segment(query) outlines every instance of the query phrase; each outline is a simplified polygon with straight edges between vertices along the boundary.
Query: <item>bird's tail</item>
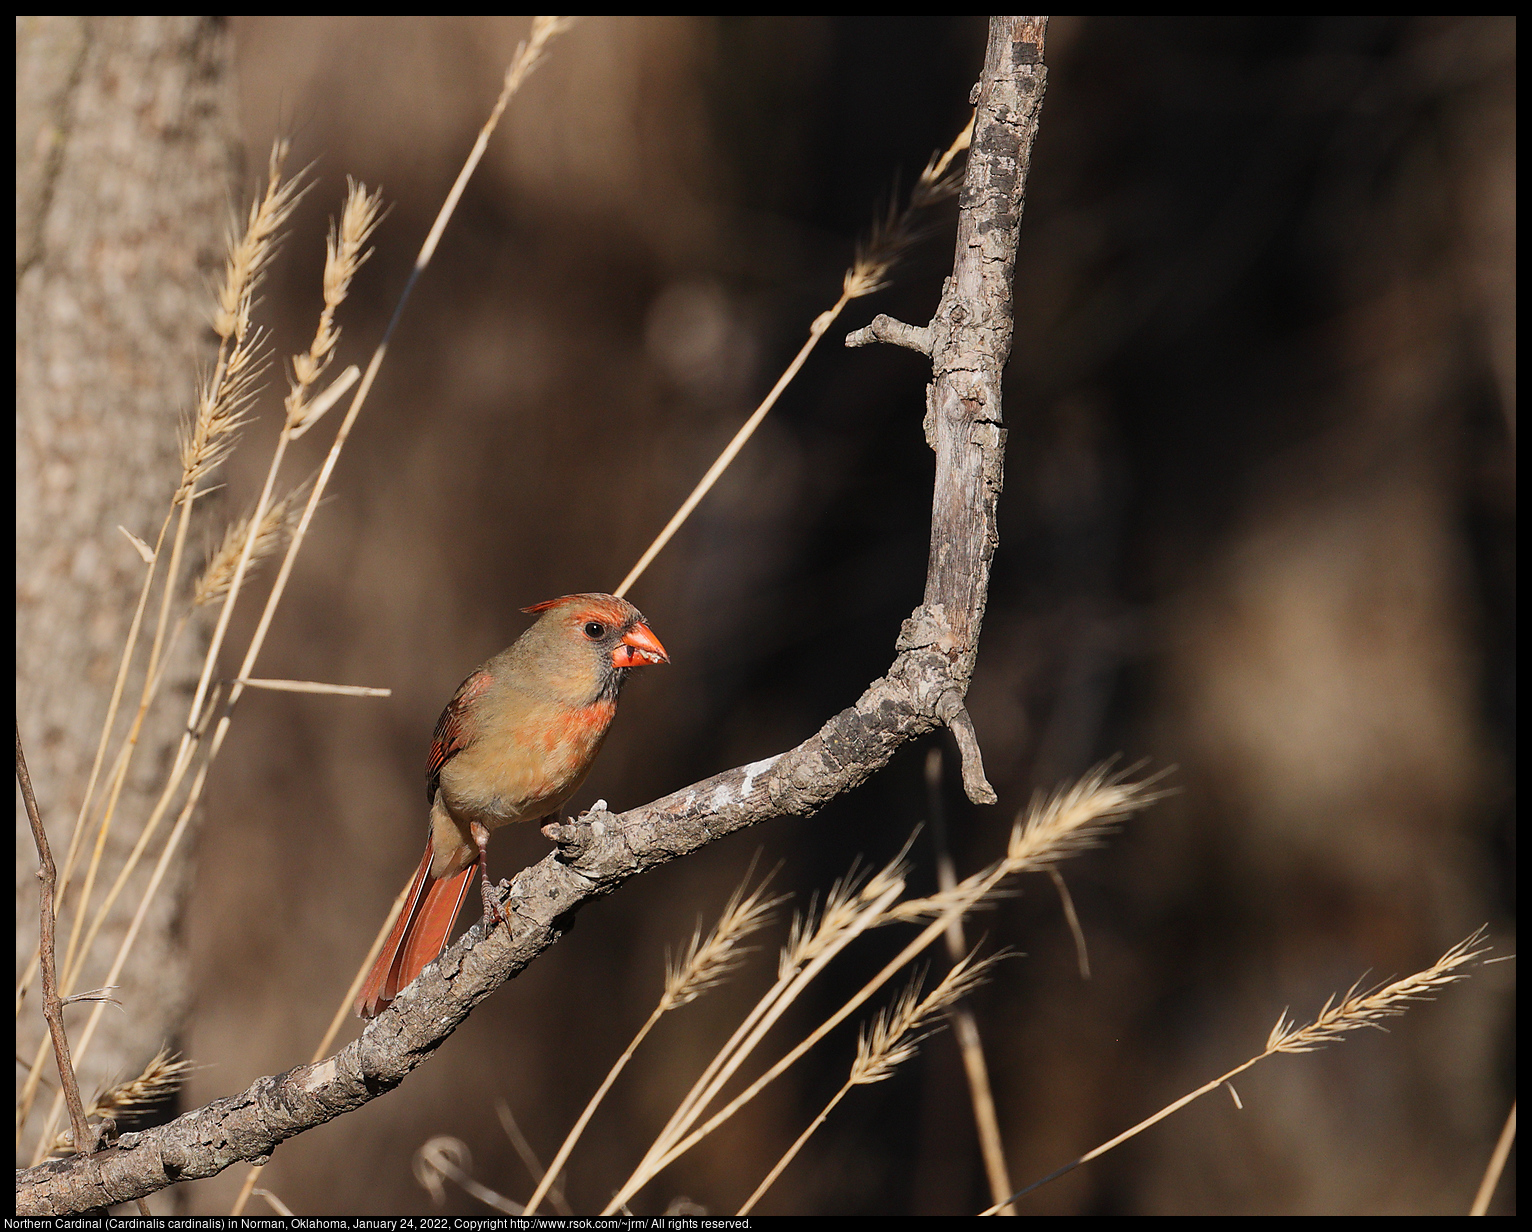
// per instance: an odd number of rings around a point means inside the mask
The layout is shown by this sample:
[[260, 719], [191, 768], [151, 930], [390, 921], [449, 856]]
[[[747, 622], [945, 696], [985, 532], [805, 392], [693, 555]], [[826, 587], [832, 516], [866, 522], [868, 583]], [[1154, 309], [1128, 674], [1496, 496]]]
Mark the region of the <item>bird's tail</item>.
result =
[[429, 842], [399, 915], [385, 945], [363, 984], [356, 1005], [356, 1014], [367, 1020], [377, 1016], [442, 952], [478, 864], [474, 862], [457, 874], [438, 880], [431, 878], [433, 851]]

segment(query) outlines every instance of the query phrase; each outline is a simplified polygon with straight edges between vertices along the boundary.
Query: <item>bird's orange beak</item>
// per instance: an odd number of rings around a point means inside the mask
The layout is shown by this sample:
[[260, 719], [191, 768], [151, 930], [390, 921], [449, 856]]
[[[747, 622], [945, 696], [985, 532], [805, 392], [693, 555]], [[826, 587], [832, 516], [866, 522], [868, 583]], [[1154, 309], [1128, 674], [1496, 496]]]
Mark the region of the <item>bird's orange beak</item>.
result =
[[615, 667], [622, 668], [634, 667], [669, 662], [668, 654], [648, 626], [639, 622], [626, 633], [621, 642], [613, 649], [612, 660]]

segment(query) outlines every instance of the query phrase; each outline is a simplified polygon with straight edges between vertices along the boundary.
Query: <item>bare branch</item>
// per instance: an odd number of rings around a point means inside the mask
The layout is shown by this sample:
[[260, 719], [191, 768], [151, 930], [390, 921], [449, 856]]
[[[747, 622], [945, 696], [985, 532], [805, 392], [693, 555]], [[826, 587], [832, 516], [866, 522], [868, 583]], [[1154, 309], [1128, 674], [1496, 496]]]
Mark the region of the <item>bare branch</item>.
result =
[[[727, 771], [619, 816], [596, 809], [571, 824], [549, 828], [560, 848], [513, 879], [504, 905], [513, 927], [486, 936], [481, 922], [453, 945], [353, 1042], [330, 1059], [257, 1080], [250, 1088], [143, 1133], [124, 1134], [113, 1147], [88, 1159], [50, 1162], [17, 1174], [17, 1213], [43, 1215], [83, 1210], [133, 1199], [179, 1181], [207, 1177], [240, 1160], [264, 1162], [280, 1142], [360, 1106], [394, 1087], [434, 1052], [478, 1004], [558, 941], [579, 909], [640, 873], [690, 853], [728, 833], [783, 815], [809, 816], [881, 769], [904, 743], [945, 723], [962, 729], [962, 701], [973, 673], [994, 547], [1005, 435], [1001, 409], [1001, 375], [1010, 351], [1013, 271], [1023, 196], [1046, 74], [1041, 58], [1045, 18], [994, 18], [991, 27], [960, 211], [954, 268], [931, 324], [933, 379], [927, 391], [927, 437], [937, 455], [931, 543], [924, 601], [904, 624], [887, 673], [804, 743], [771, 758]], [[965, 749], [965, 781], [983, 783], [973, 738], [973, 779]]]
[[884, 342], [909, 348], [929, 356], [932, 348], [932, 336], [930, 328], [912, 326], [880, 313], [866, 326], [847, 335], [844, 344], [849, 348], [862, 347], [874, 342]]
[[76, 1152], [83, 1155], [93, 1150], [96, 1141], [89, 1129], [73, 1066], [63, 1019], [63, 1006], [58, 989], [55, 966], [55, 927], [54, 900], [56, 870], [35, 798], [26, 764], [18, 721], [16, 733], [16, 761], [18, 781], [38, 852], [39, 864], [38, 877], [41, 883], [40, 906], [40, 965], [43, 993], [43, 1008], [71, 1121], [73, 1146]]

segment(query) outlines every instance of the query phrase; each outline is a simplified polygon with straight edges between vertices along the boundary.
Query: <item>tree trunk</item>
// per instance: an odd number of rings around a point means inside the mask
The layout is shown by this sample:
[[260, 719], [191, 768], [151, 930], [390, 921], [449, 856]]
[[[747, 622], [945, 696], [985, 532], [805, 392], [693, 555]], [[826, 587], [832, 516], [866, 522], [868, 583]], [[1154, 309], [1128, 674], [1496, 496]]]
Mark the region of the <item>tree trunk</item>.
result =
[[[177, 428], [191, 406], [197, 365], [209, 361], [206, 288], [217, 266], [235, 159], [228, 39], [223, 22], [205, 17], [30, 16], [17, 24], [17, 707], [32, 779], [61, 875], [146, 567], [118, 524], [152, 544], [179, 476]], [[176, 926], [185, 871], [183, 859], [140, 930], [137, 955], [116, 993], [126, 1013], [109, 1012], [89, 1053], [77, 1058], [85, 1100], [112, 1077], [132, 1077], [159, 1046], [175, 1039], [185, 1002], [184, 963]], [[98, 903], [121, 867], [180, 731], [174, 705], [145, 727], [91, 895]], [[157, 847], [153, 847], [102, 929], [73, 992], [98, 986], [130, 920]], [[17, 833], [17, 977], [31, 962], [37, 941], [36, 852], [24, 823]], [[194, 677], [199, 637], [189, 631], [172, 660], [162, 696], [174, 699]], [[71, 877], [59, 926], [59, 958], [63, 957], [91, 850], [88, 841]], [[18, 1028], [18, 1049], [30, 1062], [43, 1033], [34, 980]], [[52, 1095], [42, 1088], [20, 1149], [28, 1159]], [[118, 731], [136, 707], [142, 681], [129, 676]], [[75, 1032], [84, 1019], [77, 1008], [68, 1017]], [[143, 670], [145, 639], [134, 669]]]

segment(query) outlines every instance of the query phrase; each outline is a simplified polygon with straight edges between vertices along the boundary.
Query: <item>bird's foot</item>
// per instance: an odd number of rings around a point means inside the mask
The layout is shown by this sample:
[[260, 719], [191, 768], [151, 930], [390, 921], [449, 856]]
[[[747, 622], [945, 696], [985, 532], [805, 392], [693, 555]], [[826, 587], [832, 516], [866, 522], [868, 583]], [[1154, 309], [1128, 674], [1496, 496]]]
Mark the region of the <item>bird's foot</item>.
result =
[[487, 846], [489, 831], [480, 824], [474, 821], [470, 829], [479, 851], [478, 864], [480, 875], [481, 901], [486, 935], [492, 932], [497, 923], [504, 923], [509, 931], [512, 922], [501, 900], [492, 887], [487, 869]]

